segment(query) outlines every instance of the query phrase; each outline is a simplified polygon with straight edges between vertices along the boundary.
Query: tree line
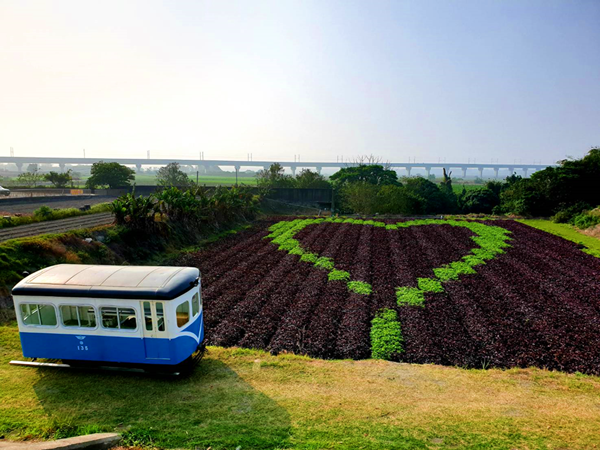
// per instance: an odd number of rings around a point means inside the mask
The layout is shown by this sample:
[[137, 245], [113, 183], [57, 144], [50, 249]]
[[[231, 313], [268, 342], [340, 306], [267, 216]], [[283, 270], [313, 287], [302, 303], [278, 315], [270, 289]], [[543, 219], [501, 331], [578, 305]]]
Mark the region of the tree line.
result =
[[574, 223], [578, 221], [581, 225], [600, 222], [596, 213], [590, 213], [600, 202], [600, 148], [594, 148], [582, 159], [567, 159], [559, 162], [558, 166], [549, 168], [533, 173], [529, 179], [513, 174], [502, 181], [489, 181], [479, 188], [468, 190], [464, 187], [458, 194], [453, 189], [451, 175], [444, 170], [443, 178], [440, 184], [421, 177], [398, 179], [396, 172], [385, 168], [381, 165], [366, 165], [344, 168], [332, 175], [329, 179], [338, 197], [341, 211], [364, 214], [401, 214], [405, 215], [454, 214], [488, 214], [545, 217], [552, 216], [556, 221]]

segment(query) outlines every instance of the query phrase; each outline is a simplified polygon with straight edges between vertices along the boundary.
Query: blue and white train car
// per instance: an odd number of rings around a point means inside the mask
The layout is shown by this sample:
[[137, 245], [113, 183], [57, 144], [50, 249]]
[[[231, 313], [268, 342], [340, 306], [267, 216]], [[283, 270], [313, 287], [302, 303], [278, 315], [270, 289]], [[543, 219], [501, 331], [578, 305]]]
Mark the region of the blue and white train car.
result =
[[193, 354], [202, 348], [204, 334], [200, 274], [197, 268], [181, 267], [77, 265], [63, 264], [49, 267], [27, 276], [12, 289], [24, 357], [58, 359], [71, 364], [81, 362], [149, 367], [175, 366], [189, 362]]

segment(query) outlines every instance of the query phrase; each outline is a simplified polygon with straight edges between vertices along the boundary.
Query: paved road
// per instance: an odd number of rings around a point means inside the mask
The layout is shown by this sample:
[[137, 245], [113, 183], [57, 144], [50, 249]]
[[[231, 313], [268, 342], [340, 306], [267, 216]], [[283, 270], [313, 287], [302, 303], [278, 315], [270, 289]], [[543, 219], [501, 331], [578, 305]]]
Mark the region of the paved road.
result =
[[112, 213], [100, 213], [64, 219], [49, 221], [0, 229], [0, 242], [15, 238], [35, 236], [43, 234], [67, 232], [71, 230], [89, 228], [97, 226], [109, 224], [113, 222], [113, 218]]
[[43, 197], [39, 197], [39, 201], [32, 202], [26, 201], [22, 203], [12, 204], [3, 204], [3, 199], [0, 197], [0, 214], [5, 213], [11, 214], [18, 213], [23, 213], [28, 214], [45, 205], [53, 209], [58, 208], [62, 209], [69, 208], [78, 208], [87, 205], [94, 205], [100, 203], [111, 202], [117, 198], [116, 196], [100, 196], [84, 199], [77, 199], [77, 197], [69, 198], [58, 201], [44, 201]]

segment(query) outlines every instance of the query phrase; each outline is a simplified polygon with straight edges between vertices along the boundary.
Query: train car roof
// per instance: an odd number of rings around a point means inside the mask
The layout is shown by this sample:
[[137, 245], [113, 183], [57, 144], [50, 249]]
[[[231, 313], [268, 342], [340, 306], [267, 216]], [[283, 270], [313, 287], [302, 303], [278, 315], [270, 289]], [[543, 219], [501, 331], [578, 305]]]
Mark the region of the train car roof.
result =
[[49, 267], [36, 272], [21, 280], [12, 290], [13, 295], [23, 295], [42, 296], [129, 299], [170, 300], [176, 298], [196, 285], [200, 275], [198, 268], [184, 267], [150, 266], [124, 266], [61, 264]]

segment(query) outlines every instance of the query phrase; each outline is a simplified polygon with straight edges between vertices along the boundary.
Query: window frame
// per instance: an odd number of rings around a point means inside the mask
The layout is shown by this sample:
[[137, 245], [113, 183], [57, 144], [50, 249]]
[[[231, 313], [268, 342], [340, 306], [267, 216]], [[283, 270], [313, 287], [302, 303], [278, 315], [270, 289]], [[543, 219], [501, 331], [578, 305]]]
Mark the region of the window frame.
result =
[[[200, 313], [202, 309], [202, 306], [201, 299], [199, 291], [196, 291], [192, 297], [191, 302], [192, 309], [191, 310], [192, 314], [191, 316], [192, 318], [196, 318]], [[197, 297], [198, 310], [194, 313], [194, 298], [195, 298]]]
[[[94, 330], [98, 329], [98, 316], [96, 313], [96, 306], [89, 304], [59, 304], [58, 307], [60, 318], [61, 327], [68, 329], [89, 330]], [[65, 325], [63, 320], [61, 308], [64, 306], [73, 306], [78, 308], [81, 307], [91, 307], [94, 311], [94, 316], [96, 324], [94, 327], [81, 327], [80, 325], [76, 326], [69, 326]], [[77, 311], [78, 317], [79, 324], [81, 321], [79, 317], [79, 311]]]
[[[192, 310], [191, 299], [188, 297], [183, 301], [175, 306], [175, 322], [178, 329], [179, 330], [180, 330], [187, 326], [191, 322], [192, 318]], [[182, 304], [187, 303], [188, 307], [188, 318], [186, 322], [183, 325], [179, 326], [177, 319], [177, 310]]]
[[[152, 303], [148, 300], [142, 300], [143, 318], [144, 326], [143, 331], [146, 332], [150, 332], [150, 333], [154, 331], [154, 321], [152, 313]], [[150, 318], [150, 329], [148, 329], [148, 324], [146, 320], [148, 316], [146, 312], [146, 305], [148, 306], [150, 314], [149, 316]]]
[[[134, 333], [138, 331], [139, 327], [139, 321], [138, 312], [136, 308], [132, 306], [119, 306], [106, 304], [99, 307], [100, 326], [104, 330], [115, 332], [119, 332]], [[131, 309], [134, 311], [136, 320], [136, 329], [122, 329], [121, 324], [119, 312], [119, 308], [124, 309]], [[116, 328], [109, 328], [104, 326], [103, 323], [102, 310], [106, 308], [115, 308], [117, 315], [117, 322], [119, 326]]]
[[[167, 333], [167, 326], [166, 307], [164, 301], [155, 301], [154, 304], [155, 304], [154, 309], [157, 317], [156, 330], [159, 333]], [[159, 318], [159, 304], [161, 307], [161, 315]], [[162, 330], [160, 329], [161, 327], [160, 319], [162, 319]]]
[[[26, 327], [32, 327], [52, 329], [53, 328], [55, 329], [59, 327], [59, 316], [57, 313], [57, 309], [55, 303], [25, 302], [19, 302], [19, 316], [20, 322]], [[50, 306], [54, 309], [54, 312], [56, 321], [55, 325], [31, 324], [26, 323], [21, 308], [24, 305]], [[40, 317], [41, 320], [41, 314]]]

